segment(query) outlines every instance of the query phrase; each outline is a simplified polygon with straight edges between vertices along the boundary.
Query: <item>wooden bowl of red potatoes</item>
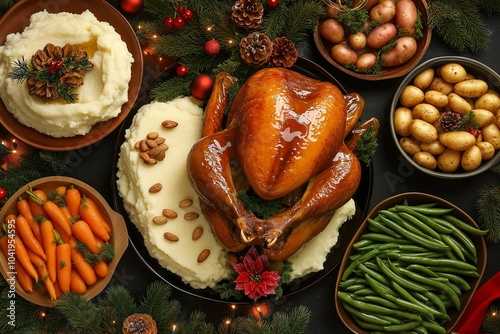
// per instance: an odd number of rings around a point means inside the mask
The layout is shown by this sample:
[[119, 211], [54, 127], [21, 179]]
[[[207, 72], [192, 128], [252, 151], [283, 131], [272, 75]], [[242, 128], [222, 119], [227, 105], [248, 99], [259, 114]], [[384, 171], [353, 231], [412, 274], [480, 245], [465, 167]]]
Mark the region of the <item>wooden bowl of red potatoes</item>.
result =
[[356, 78], [367, 80], [382, 80], [400, 77], [408, 73], [419, 63], [429, 46], [431, 39], [431, 30], [428, 25], [428, 3], [424, 0], [354, 0], [352, 6], [342, 5], [333, 0], [326, 0], [325, 14], [320, 19], [314, 33], [314, 41], [321, 55], [336, 68]]

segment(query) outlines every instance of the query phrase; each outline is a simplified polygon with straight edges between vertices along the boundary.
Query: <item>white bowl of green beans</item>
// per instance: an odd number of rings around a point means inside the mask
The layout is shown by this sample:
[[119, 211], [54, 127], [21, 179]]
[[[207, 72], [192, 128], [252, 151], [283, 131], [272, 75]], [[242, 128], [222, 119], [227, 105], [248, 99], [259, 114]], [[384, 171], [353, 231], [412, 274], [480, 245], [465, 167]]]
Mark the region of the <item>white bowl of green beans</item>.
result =
[[483, 237], [488, 231], [481, 230], [475, 221], [465, 212], [453, 204], [441, 198], [426, 193], [408, 192], [385, 199], [373, 208], [350, 243], [341, 263], [335, 291], [336, 308], [342, 321], [352, 332], [360, 334], [372, 332], [418, 332], [449, 333], [458, 322], [479, 284], [485, 269], [487, 254], [485, 241]]

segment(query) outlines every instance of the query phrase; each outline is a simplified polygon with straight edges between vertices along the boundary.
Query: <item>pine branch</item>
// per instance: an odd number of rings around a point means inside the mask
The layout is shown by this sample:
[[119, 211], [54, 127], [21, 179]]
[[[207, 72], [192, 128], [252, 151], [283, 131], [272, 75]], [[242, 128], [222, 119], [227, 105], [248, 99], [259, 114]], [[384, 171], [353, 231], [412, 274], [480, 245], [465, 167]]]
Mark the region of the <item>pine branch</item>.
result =
[[138, 308], [140, 313], [145, 313], [151, 315], [156, 322], [159, 333], [166, 333], [171, 328], [171, 324], [177, 319], [180, 313], [180, 303], [175, 300], [169, 300], [171, 295], [171, 288], [170, 286], [159, 281], [155, 281], [147, 288], [146, 294]]
[[270, 12], [269, 16], [263, 23], [259, 30], [268, 36], [271, 40], [280, 37], [284, 34], [283, 29], [289, 17], [290, 9], [286, 6], [278, 6], [277, 8]]
[[236, 326], [240, 333], [251, 334], [274, 334], [270, 326], [268, 321], [260, 321], [256, 319], [252, 316], [245, 317], [239, 317], [235, 319]]
[[287, 22], [283, 28], [284, 36], [296, 45], [310, 34], [314, 26], [316, 25], [318, 16], [324, 11], [324, 9], [321, 2], [317, 1], [303, 1], [301, 2], [297, 2], [291, 5], [289, 9], [289, 14]]
[[478, 1], [478, 7], [482, 13], [486, 14], [488, 16], [499, 15], [500, 13], [500, 0], [480, 0], [482, 1]]
[[277, 312], [272, 319], [271, 325], [273, 329], [273, 334], [297, 334], [304, 333], [310, 318], [311, 314], [310, 310], [304, 306], [300, 306], [291, 310], [289, 314], [281, 312]]
[[94, 304], [88, 301], [81, 295], [79, 295], [71, 291], [61, 296], [60, 301], [56, 304], [55, 308], [65, 316], [69, 324], [77, 330], [85, 333], [98, 332], [102, 324], [102, 317], [99, 308]]
[[160, 83], [151, 90], [150, 94], [152, 99], [161, 102], [166, 102], [171, 100], [179, 96], [185, 96], [189, 94], [189, 89], [191, 81], [194, 76], [189, 74], [187, 77], [183, 78], [178, 77], [174, 77], [168, 80], [164, 81]]
[[485, 317], [481, 326], [482, 331], [487, 334], [500, 334], [500, 308], [497, 306], [492, 304], [488, 308], [486, 312]]
[[179, 326], [178, 331], [179, 334], [190, 334], [194, 333], [201, 334], [215, 334], [216, 332], [214, 326], [211, 324], [206, 322], [206, 315], [199, 311], [195, 311], [190, 314], [189, 320], [181, 326]]
[[500, 225], [498, 218], [500, 215], [500, 187], [490, 186], [483, 186], [479, 193], [479, 196], [477, 200], [476, 205], [478, 212], [478, 223], [481, 228], [490, 232], [486, 235], [486, 239], [493, 242], [500, 242]]
[[97, 302], [104, 307], [114, 308], [114, 311], [115, 329], [120, 330], [125, 319], [125, 318], [134, 313], [137, 308], [137, 306], [131, 294], [123, 286], [117, 285], [113, 285], [106, 289], [105, 293], [102, 299]]

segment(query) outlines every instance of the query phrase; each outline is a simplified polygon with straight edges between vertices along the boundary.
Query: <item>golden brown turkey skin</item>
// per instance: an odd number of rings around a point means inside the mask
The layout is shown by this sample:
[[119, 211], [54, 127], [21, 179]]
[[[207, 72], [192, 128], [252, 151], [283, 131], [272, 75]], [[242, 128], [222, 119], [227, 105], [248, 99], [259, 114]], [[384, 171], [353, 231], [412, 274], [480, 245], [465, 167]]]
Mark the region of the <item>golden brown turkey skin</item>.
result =
[[[356, 93], [344, 96], [334, 84], [309, 78], [291, 70], [280, 68], [262, 69], [248, 79], [237, 94], [230, 109], [226, 128], [219, 129], [223, 110], [229, 98], [228, 86], [235, 82], [227, 72], [220, 73], [216, 80], [213, 91], [206, 107], [202, 138], [192, 149], [188, 158], [188, 172], [192, 186], [200, 197], [202, 208], [220, 242], [230, 251], [240, 251], [250, 244], [262, 245], [270, 260], [282, 260], [288, 258], [327, 226], [336, 209], [345, 204], [354, 194], [360, 182], [361, 170], [359, 161], [351, 150], [353, 146], [344, 144], [344, 139], [359, 118], [364, 106], [364, 100]], [[246, 210], [236, 192], [250, 187], [263, 199], [276, 199], [301, 190], [299, 198], [285, 210], [267, 219], [259, 219], [251, 212]]]

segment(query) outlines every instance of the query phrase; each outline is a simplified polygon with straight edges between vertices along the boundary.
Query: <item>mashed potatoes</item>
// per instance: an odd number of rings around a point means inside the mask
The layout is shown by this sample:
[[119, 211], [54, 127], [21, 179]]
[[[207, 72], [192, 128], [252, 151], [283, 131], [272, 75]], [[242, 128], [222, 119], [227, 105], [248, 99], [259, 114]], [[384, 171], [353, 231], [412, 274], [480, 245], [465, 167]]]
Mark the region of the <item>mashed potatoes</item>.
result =
[[[55, 137], [69, 137], [86, 134], [95, 123], [116, 117], [120, 113], [122, 105], [128, 100], [128, 85], [131, 78], [131, 65], [134, 60], [120, 36], [109, 23], [98, 21], [91, 12], [86, 11], [81, 14], [63, 13], [51, 14], [44, 11], [31, 15], [29, 26], [22, 32], [8, 35], [4, 46], [0, 47], [0, 95], [6, 107], [19, 122], [40, 132]], [[61, 100], [44, 100], [37, 96], [29, 95], [26, 82], [20, 83], [15, 80], [6, 78], [7, 73], [11, 72], [15, 61], [24, 59], [29, 63], [33, 54], [50, 43], [61, 47], [68, 43], [88, 53], [93, 69], [85, 74], [84, 83], [74, 91], [78, 96], [76, 103], [67, 103]]]
[[[130, 128], [126, 132], [126, 139], [121, 147], [118, 165], [118, 189], [130, 218], [140, 231], [151, 256], [157, 259], [161, 265], [182, 278], [185, 283], [197, 288], [213, 286], [221, 280], [228, 277], [232, 270], [227, 264], [226, 252], [218, 242], [199, 207], [199, 200], [189, 183], [186, 166], [187, 156], [191, 148], [200, 139], [202, 120], [202, 109], [195, 104], [199, 102], [192, 98], [184, 97], [165, 103], [154, 102], [141, 108], [134, 118]], [[292, 279], [322, 270], [329, 251], [337, 243], [340, 226], [355, 214], [355, 200], [351, 200], [336, 211], [331, 223], [316, 237], [304, 246], [288, 260], [293, 264]], [[137, 142], [147, 137], [149, 132], [157, 132], [169, 147], [164, 160], [152, 165], [147, 164], [139, 156], [139, 150], [134, 147]], [[153, 224], [153, 218], [161, 214], [164, 208], [174, 208], [178, 213], [178, 217], [162, 225]], [[193, 206], [185, 209], [179, 209], [177, 204], [184, 199], [193, 199]], [[202, 238], [192, 241], [193, 229], [199, 226], [204, 230]], [[206, 260], [201, 263], [197, 263], [197, 257], [205, 249], [210, 249], [210, 254]], [[177, 127], [169, 129], [162, 128], [161, 123], [166, 120], [172, 120], [178, 123]], [[156, 183], [162, 183], [162, 190], [157, 193], [149, 193], [149, 187]], [[188, 212], [196, 212], [200, 216], [194, 221], [184, 219], [183, 215]], [[169, 232], [179, 237], [179, 241], [173, 242], [164, 237], [164, 232]]]

